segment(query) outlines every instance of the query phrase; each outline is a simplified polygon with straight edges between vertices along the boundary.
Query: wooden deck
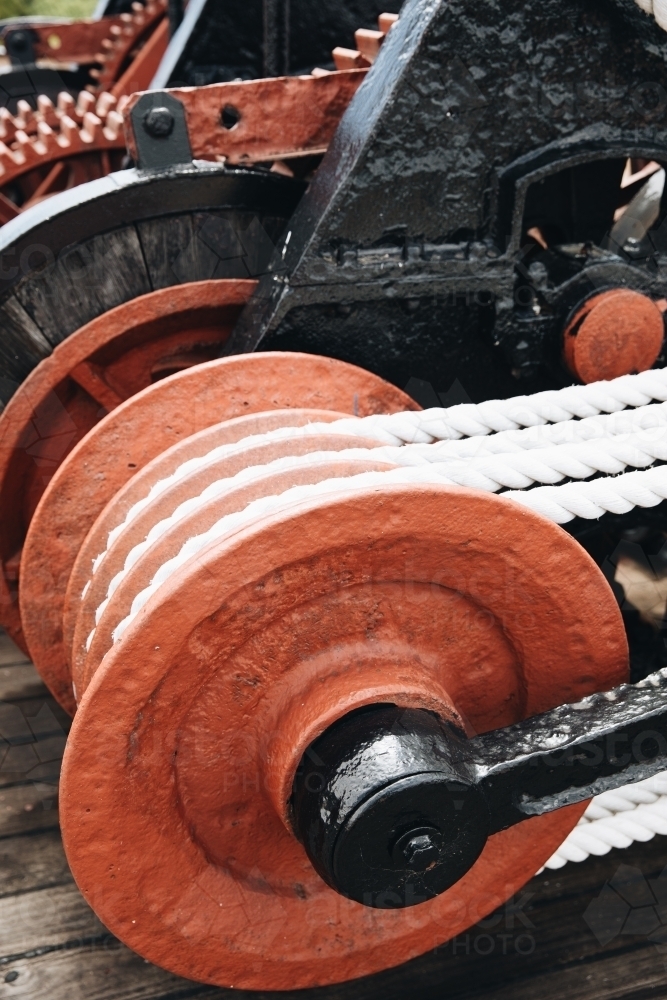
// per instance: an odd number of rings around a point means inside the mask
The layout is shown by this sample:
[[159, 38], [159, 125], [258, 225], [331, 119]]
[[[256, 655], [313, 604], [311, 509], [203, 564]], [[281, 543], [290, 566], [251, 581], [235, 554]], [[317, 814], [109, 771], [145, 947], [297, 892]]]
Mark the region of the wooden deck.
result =
[[[589, 1000], [667, 998], [667, 883], [658, 878], [667, 866], [667, 838], [656, 837], [653, 841], [536, 877], [512, 904], [456, 940], [399, 969], [343, 986], [286, 995], [297, 1000], [455, 1000], [478, 997], [493, 1000]], [[57, 813], [57, 771], [68, 721], [48, 695], [35, 672], [5, 636], [0, 636], [0, 736], [13, 737], [11, 747], [0, 740], [0, 998], [15, 1000], [181, 1000], [276, 997], [286, 994], [248, 994], [205, 987], [173, 976], [146, 963], [115, 940], [98, 921], [75, 888], [62, 848]]]

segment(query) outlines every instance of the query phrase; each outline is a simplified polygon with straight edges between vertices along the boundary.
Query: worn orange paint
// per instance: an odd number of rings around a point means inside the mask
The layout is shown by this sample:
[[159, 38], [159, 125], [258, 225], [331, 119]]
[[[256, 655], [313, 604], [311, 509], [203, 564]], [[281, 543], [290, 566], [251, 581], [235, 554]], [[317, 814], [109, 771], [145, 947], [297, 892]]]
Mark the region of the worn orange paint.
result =
[[[98, 624], [90, 649], [79, 661], [73, 660], [73, 677], [77, 691], [83, 694], [101, 661], [113, 644], [112, 632], [130, 611], [133, 597], [151, 582], [158, 568], [178, 553], [186, 539], [207, 530], [221, 517], [240, 510], [252, 501], [268, 495], [277, 495], [294, 486], [310, 484], [339, 476], [344, 477], [370, 471], [383, 471], [392, 467], [386, 463], [375, 461], [370, 457], [361, 459], [327, 460], [295, 472], [266, 473], [260, 480], [239, 487], [212, 501], [195, 513], [185, 518], [162, 536], [130, 570], [120, 586], [116, 589]], [[75, 641], [75, 655], [88, 634], [81, 626], [84, 621], [92, 625], [94, 613], [87, 595], [81, 606]]]
[[[252, 163], [325, 152], [349, 103], [365, 77], [367, 70], [351, 70], [316, 76], [282, 77], [216, 84], [198, 88], [188, 87], [169, 91], [184, 105], [188, 133], [194, 159], [218, 160], [223, 157], [232, 164]], [[129, 152], [136, 158], [137, 150], [130, 119], [131, 110], [142, 94], [134, 94], [125, 109], [126, 135]], [[220, 120], [224, 107], [232, 107], [240, 116], [238, 123], [231, 128], [225, 128]]]
[[[138, 83], [140, 89], [148, 86], [160, 57], [166, 50], [169, 38], [166, 0], [154, 0], [128, 14], [98, 19], [79, 19], [66, 23], [33, 21], [29, 26], [37, 59], [58, 63], [65, 67], [73, 63], [93, 67], [91, 75], [96, 81], [98, 90], [113, 90], [115, 96], [132, 93], [131, 82]], [[113, 87], [121, 75], [125, 85], [121, 88]], [[137, 65], [133, 76], [130, 72], [133, 63]], [[151, 53], [146, 57], [145, 50]]]
[[564, 356], [569, 370], [585, 384], [648, 370], [654, 365], [661, 351], [665, 333], [663, 316], [658, 304], [639, 292], [627, 289], [613, 289], [593, 296], [576, 313], [568, 324], [564, 336]]
[[[185, 462], [208, 454], [217, 447], [235, 443], [245, 438], [289, 426], [294, 427], [316, 422], [330, 422], [348, 415], [336, 411], [314, 410], [276, 410], [236, 418], [211, 426], [179, 442], [159, 455], [136, 473], [111, 499], [94, 523], [79, 550], [69, 579], [63, 614], [63, 639], [68, 656], [73, 657], [74, 634], [81, 605], [82, 593], [90, 580], [94, 561], [107, 547], [107, 541], [111, 532], [123, 523], [130, 509], [137, 503], [145, 499], [155, 484], [170, 477]], [[205, 470], [202, 479], [197, 480], [201, 490], [206, 480]], [[187, 476], [186, 482], [192, 486], [192, 478]], [[144, 515], [140, 515], [141, 522], [145, 524]]]
[[336, 894], [319, 879], [286, 823], [285, 801], [299, 749], [331, 718], [393, 687], [396, 699], [416, 699], [425, 690], [450, 702], [471, 731], [487, 731], [626, 680], [629, 655], [621, 616], [607, 581], [584, 550], [558, 526], [505, 499], [460, 488], [419, 485], [367, 489], [310, 500], [257, 521], [208, 547], [162, 586], [104, 658], [82, 699], [66, 751], [61, 789], [61, 814], [66, 851], [78, 885], [107, 927], [142, 956], [186, 977], [230, 987], [265, 990], [320, 986], [372, 973], [415, 957], [476, 923], [520, 888], [559, 845], [583, 812], [583, 805], [533, 819], [491, 838], [478, 862], [460, 882], [438, 898], [405, 911], [371, 910]]
[[38, 505], [29, 528], [21, 557], [19, 601], [24, 633], [33, 662], [59, 702], [72, 713], [75, 707], [62, 631], [63, 606], [70, 574], [83, 540], [106, 504], [134, 473], [174, 443], [210, 425], [246, 413], [289, 408], [330, 409], [363, 415], [419, 408], [405, 393], [370, 373], [343, 362], [306, 354], [268, 352], [226, 358], [187, 369], [141, 391], [109, 414], [80, 441], [56, 471]]
[[211, 501], [203, 508], [184, 518], [150, 547], [127, 574], [121, 586], [117, 587], [97, 627], [92, 645], [87, 649], [88, 637], [95, 626], [96, 612], [107, 594], [109, 584], [123, 568], [131, 550], [146, 539], [152, 527], [171, 514], [185, 500], [197, 496], [213, 482], [227, 478], [253, 465], [262, 465], [279, 458], [321, 452], [333, 452], [351, 448], [374, 448], [378, 443], [357, 437], [333, 435], [305, 437], [294, 441], [278, 441], [248, 449], [238, 455], [223, 458], [181, 481], [171, 489], [164, 492], [137, 517], [113, 546], [95, 575], [83, 600], [80, 589], [71, 656], [72, 678], [77, 698], [81, 697], [95, 669], [112, 644], [111, 634], [116, 625], [129, 613], [133, 597], [151, 582], [159, 567], [177, 554], [187, 539], [208, 530], [221, 517], [239, 510], [255, 499], [281, 493], [293, 486], [374, 469], [392, 468], [388, 464], [367, 459], [337, 462], [335, 471], [327, 472], [333, 465], [331, 460], [312, 469], [264, 477], [258, 482], [247, 483]]
[[17, 600], [17, 564], [32, 515], [53, 474], [78, 442], [117, 404], [150, 385], [163, 372], [211, 359], [225, 342], [256, 285], [256, 281], [201, 281], [156, 291], [109, 310], [68, 337], [28, 376], [0, 416], [0, 529], [0, 623], [27, 653]]

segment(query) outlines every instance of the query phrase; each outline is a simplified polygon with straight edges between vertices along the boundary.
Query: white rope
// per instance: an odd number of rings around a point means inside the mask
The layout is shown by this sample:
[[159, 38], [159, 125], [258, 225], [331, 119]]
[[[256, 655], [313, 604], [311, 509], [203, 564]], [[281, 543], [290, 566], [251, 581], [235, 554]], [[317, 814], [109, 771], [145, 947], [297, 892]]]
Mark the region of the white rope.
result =
[[[458, 485], [450, 476], [450, 464], [445, 463], [405, 467], [387, 472], [366, 473], [343, 479], [327, 480], [319, 484], [294, 487], [278, 496], [265, 497], [251, 503], [241, 511], [225, 516], [206, 532], [188, 540], [177, 555], [159, 568], [150, 585], [134, 598], [130, 614], [114, 629], [113, 637], [116, 642], [157, 589], [190, 559], [208, 545], [255, 519], [314, 498], [369, 487], [381, 487], [392, 484], [433, 484]], [[580, 483], [570, 483], [560, 487], [537, 488], [526, 492], [509, 493], [505, 495], [559, 523], [577, 516], [594, 520], [607, 511], [625, 513], [637, 506], [652, 507], [667, 497], [667, 465], [643, 472], [629, 473], [612, 478]], [[323, 460], [323, 453], [314, 453], [303, 458], [312, 462]], [[345, 452], [325, 453], [326, 458], [341, 457]], [[567, 498], [562, 504], [559, 500], [561, 491], [567, 491]], [[542, 495], [545, 490], [552, 490], [546, 503]], [[356, 450], [352, 454], [368, 455], [368, 451]]]
[[636, 507], [647, 508], [656, 506], [667, 498], [667, 466], [660, 466], [644, 472], [632, 472], [614, 478], [572, 483], [557, 487], [538, 487], [526, 493], [510, 491], [504, 496], [528, 507], [560, 525], [576, 518], [597, 519], [606, 513], [625, 514]]
[[649, 15], [653, 15], [657, 23], [663, 30], [667, 30], [667, 0], [635, 0], [638, 6]]
[[[423, 443], [487, 435], [498, 432], [595, 416], [602, 413], [612, 414], [627, 408], [641, 407], [653, 402], [667, 402], [667, 370], [659, 369], [586, 385], [569, 386], [560, 390], [546, 391], [529, 396], [520, 396], [505, 400], [492, 400], [477, 404], [461, 404], [446, 408], [435, 408], [422, 411], [370, 416], [361, 419], [366, 433], [372, 429], [374, 436], [388, 444]], [[355, 422], [352, 417], [335, 423], [340, 429]]]
[[591, 855], [598, 856], [606, 854], [613, 848], [620, 849], [629, 847], [634, 841], [648, 841], [658, 834], [667, 835], [667, 771], [642, 781], [600, 794], [593, 799], [579, 823], [545, 865], [548, 869], [559, 869], [569, 861], [581, 862]]
[[[159, 495], [176, 482], [216, 459], [237, 454], [252, 446], [302, 435], [344, 433], [370, 438], [389, 445], [448, 443], [449, 454], [461, 457], [516, 451], [594, 439], [603, 436], [622, 436], [667, 426], [667, 408], [648, 405], [655, 401], [667, 403], [667, 369], [660, 369], [602, 382], [477, 404], [460, 404], [452, 407], [361, 418], [344, 418], [333, 423], [281, 428], [264, 435], [256, 435], [236, 444], [221, 446], [208, 454], [186, 462], [167, 478], [153, 486], [147, 496], [133, 506], [122, 522], [111, 531], [105, 549], [93, 561], [93, 574], [119, 534]], [[635, 409], [635, 414], [623, 413], [629, 407]], [[463, 438], [476, 439], [468, 444]]]
[[[452, 465], [452, 482], [482, 489], [523, 489], [536, 482], [555, 484], [565, 477], [580, 479], [602, 472], [611, 475], [621, 473], [626, 467], [645, 468], [654, 461], [667, 459], [667, 403], [644, 406], [635, 410], [498, 433], [494, 435], [439, 442], [428, 445], [403, 445], [400, 455], [396, 446], [376, 450], [377, 456], [395, 464], [419, 464], [506, 454], [506, 461], [468, 463], [456, 472]], [[204, 455], [188, 460], [164, 479], [153, 485], [146, 496], [132, 506], [121, 523], [108, 534], [106, 549], [93, 560], [92, 572], [94, 576], [109, 549], [124, 530], [159, 496], [189, 475], [219, 460], [241, 454], [251, 448], [275, 442], [328, 434], [347, 434], [374, 438], [380, 429], [366, 422], [375, 418], [348, 418], [332, 423], [317, 423], [294, 427], [283, 427], [261, 435], [254, 435], [233, 444], [222, 445]], [[508, 457], [531, 451], [531, 457]], [[548, 445], [554, 445], [550, 454], [545, 450]]]
[[[455, 457], [447, 461], [436, 461], [442, 454], [441, 446], [381, 447], [373, 450], [373, 459], [412, 469], [429, 467], [430, 481], [496, 492], [504, 488], [522, 490], [538, 482], [554, 483], [566, 478], [585, 480], [599, 472], [617, 476], [628, 466], [639, 468], [652, 465], [656, 459], [667, 460], [667, 437], [663, 430], [657, 440], [638, 448], [630, 441], [613, 438], [560, 447], [464, 460]], [[211, 501], [238, 487], [271, 473], [293, 470], [335, 460], [362, 460], [370, 455], [368, 450], [360, 448], [333, 452], [314, 452], [307, 455], [278, 459], [263, 466], [246, 468], [234, 476], [214, 481], [202, 493], [183, 502], [168, 515], [152, 526], [144, 539], [130, 550], [121, 569], [110, 582], [106, 596], [97, 609], [95, 619], [98, 623], [117, 588], [144, 553], [173, 526]], [[559, 503], [560, 491], [546, 503], [537, 489], [527, 494], [520, 492], [511, 496], [559, 523], [575, 516], [567, 509], [569, 500]], [[611, 480], [596, 480], [590, 486], [605, 486], [605, 503], [616, 510], [632, 490], [619, 478]], [[587, 500], [575, 494], [568, 505], [580, 511]], [[640, 500], [653, 499], [656, 493], [634, 486], [634, 495], [639, 488]], [[238, 446], [215, 449], [211, 455], [240, 450], [243, 441]], [[110, 535], [115, 541], [132, 519], [127, 517], [124, 525]], [[152, 496], [160, 495], [166, 488], [162, 482], [160, 491], [153, 487]], [[660, 477], [667, 489], [667, 468]], [[86, 641], [89, 649], [94, 637], [94, 629]], [[96, 559], [96, 568], [102, 565], [104, 554]], [[306, 428], [299, 428], [296, 437], [302, 437]], [[143, 511], [147, 501], [142, 501], [137, 507]], [[640, 502], [639, 506], [652, 506], [653, 503]], [[390, 473], [378, 473], [388, 480]], [[257, 438], [248, 438], [245, 443], [255, 442]], [[286, 428], [281, 428], [281, 437], [285, 437]], [[617, 498], [620, 489], [623, 501]]]
[[[333, 423], [281, 429], [221, 447], [187, 463], [151, 489], [109, 536], [107, 551], [129, 524], [154, 500], [182, 478], [212, 463], [265, 443], [329, 434], [351, 434], [387, 443], [373, 450], [373, 459], [401, 466], [389, 472], [374, 472], [293, 488], [280, 495], [258, 499], [241, 511], [224, 516], [206, 532], [185, 541], [179, 552], [159, 569], [147, 587], [135, 595], [129, 615], [112, 630], [115, 643], [151, 597], [175, 572], [202, 549], [259, 517], [288, 509], [309, 499], [396, 483], [456, 484], [494, 492], [509, 490], [505, 496], [560, 524], [576, 518], [597, 519], [605, 513], [626, 513], [636, 507], [652, 507], [667, 499], [667, 466], [649, 467], [667, 460], [667, 371], [661, 369], [602, 383], [502, 401], [366, 418], [346, 418]], [[596, 797], [579, 824], [547, 864], [550, 869], [660, 834], [667, 834], [667, 773]], [[188, 500], [152, 528], [144, 541], [132, 548], [94, 617], [98, 624], [111, 596], [145, 551], [169, 528], [210, 500], [266, 474], [328, 461], [369, 457], [367, 447], [336, 452], [318, 452], [278, 460], [211, 484], [200, 496]], [[95, 561], [97, 570], [106, 552]], [[624, 472], [628, 467], [647, 471]]]

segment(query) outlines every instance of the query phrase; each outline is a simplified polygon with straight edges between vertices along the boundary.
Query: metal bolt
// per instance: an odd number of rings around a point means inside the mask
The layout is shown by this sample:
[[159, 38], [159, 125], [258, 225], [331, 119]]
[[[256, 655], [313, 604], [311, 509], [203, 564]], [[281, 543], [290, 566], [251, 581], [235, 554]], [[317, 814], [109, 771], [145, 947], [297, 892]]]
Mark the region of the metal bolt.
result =
[[30, 42], [30, 35], [25, 31], [19, 30], [11, 33], [8, 40], [10, 43], [14, 51], [18, 52], [25, 51], [29, 48]]
[[173, 114], [168, 108], [162, 106], [160, 107], [155, 107], [148, 111], [144, 117], [143, 124], [145, 131], [154, 138], [165, 138], [171, 135], [174, 128], [175, 122]]
[[421, 832], [409, 838], [402, 846], [402, 853], [406, 862], [413, 871], [425, 872], [434, 862], [437, 862], [440, 853], [438, 845], [432, 835], [427, 832]]

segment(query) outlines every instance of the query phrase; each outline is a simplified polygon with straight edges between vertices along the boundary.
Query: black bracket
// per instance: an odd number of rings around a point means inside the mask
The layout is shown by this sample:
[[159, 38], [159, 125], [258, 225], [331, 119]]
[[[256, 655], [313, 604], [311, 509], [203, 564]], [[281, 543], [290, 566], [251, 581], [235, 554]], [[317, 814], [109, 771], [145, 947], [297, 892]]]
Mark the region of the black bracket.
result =
[[35, 54], [34, 43], [37, 35], [28, 25], [13, 27], [5, 31], [3, 41], [8, 55], [13, 66], [31, 66], [35, 64]]
[[469, 739], [461, 732], [424, 711], [379, 704], [352, 713], [337, 722], [307, 749], [295, 780], [292, 801], [293, 825], [315, 868], [340, 893], [370, 906], [411, 906], [438, 895], [463, 877], [479, 856], [489, 836], [529, 818], [580, 802], [602, 792], [644, 779], [667, 769], [667, 670], [660, 670], [637, 684], [623, 686], [553, 710], [511, 726]]
[[131, 123], [134, 134], [138, 159], [137, 168], [143, 170], [164, 170], [174, 167], [190, 164], [193, 158], [187, 128], [184, 108], [181, 102], [169, 93], [157, 91], [143, 94], [131, 111]]

